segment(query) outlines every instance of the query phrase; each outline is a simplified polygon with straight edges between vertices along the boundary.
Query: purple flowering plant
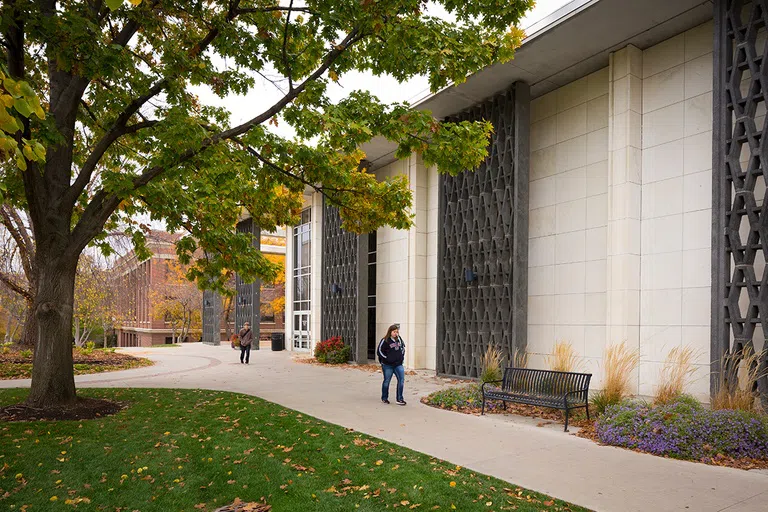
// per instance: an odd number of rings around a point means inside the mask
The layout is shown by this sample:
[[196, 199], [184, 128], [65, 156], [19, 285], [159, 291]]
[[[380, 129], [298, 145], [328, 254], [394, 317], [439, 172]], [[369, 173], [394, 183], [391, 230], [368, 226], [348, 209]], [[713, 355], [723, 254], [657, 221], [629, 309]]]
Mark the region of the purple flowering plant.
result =
[[597, 422], [597, 435], [602, 443], [636, 449], [654, 454], [683, 459], [699, 460], [723, 456], [737, 458], [768, 458], [768, 416], [750, 412], [734, 410], [709, 410], [692, 397], [683, 396], [665, 405], [653, 406], [639, 401], [625, 401], [617, 405], [609, 406]]

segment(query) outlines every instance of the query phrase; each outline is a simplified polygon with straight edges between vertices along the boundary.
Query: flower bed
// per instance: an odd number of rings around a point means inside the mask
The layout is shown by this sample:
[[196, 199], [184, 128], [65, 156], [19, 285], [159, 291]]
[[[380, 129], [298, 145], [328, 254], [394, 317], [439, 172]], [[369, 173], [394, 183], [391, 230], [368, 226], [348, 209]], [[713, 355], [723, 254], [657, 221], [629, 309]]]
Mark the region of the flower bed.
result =
[[652, 407], [642, 402], [628, 401], [609, 407], [596, 423], [596, 433], [599, 441], [606, 444], [625, 447], [668, 457], [706, 462], [714, 462], [720, 459], [743, 459], [764, 460], [768, 465], [768, 416], [736, 410], [709, 410], [691, 397], [682, 397], [669, 404]]

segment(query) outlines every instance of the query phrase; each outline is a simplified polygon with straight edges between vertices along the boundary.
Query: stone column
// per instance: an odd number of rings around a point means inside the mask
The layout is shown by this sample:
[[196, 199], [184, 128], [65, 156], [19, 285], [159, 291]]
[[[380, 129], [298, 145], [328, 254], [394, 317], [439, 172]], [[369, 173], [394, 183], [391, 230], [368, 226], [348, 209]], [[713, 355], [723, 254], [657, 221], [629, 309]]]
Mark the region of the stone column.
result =
[[607, 330], [607, 344], [613, 344], [625, 341], [632, 347], [639, 347], [640, 305], [640, 254], [642, 127], [642, 51], [630, 45], [610, 55], [609, 86], [609, 150], [608, 223]]

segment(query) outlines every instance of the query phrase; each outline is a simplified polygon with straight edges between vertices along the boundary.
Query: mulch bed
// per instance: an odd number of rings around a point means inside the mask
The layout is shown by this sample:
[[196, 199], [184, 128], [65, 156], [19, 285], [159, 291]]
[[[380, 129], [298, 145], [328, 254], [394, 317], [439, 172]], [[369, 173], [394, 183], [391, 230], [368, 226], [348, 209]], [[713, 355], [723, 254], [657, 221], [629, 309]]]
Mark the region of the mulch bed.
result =
[[[536, 425], [542, 427], [552, 424], [564, 425], [564, 412], [559, 410], [514, 403], [508, 403], [505, 411], [502, 406], [494, 407], [490, 407], [486, 406], [485, 414], [511, 414], [539, 419], [543, 420]], [[481, 416], [481, 406], [465, 407], [444, 408], [431, 404], [427, 401], [427, 397], [422, 397], [420, 402], [431, 407], [459, 412], [465, 414]], [[592, 422], [587, 420], [582, 411], [575, 411], [569, 419], [569, 428], [572, 426], [582, 428], [588, 427]]]
[[[294, 357], [293, 361], [303, 364], [308, 364], [318, 366], [362, 370], [371, 373], [381, 373], [381, 366], [377, 364], [354, 364], [350, 363], [342, 364], [321, 363], [314, 358], [304, 357]], [[408, 370], [404, 373], [407, 375], [418, 375], [414, 370]]]
[[[122, 370], [146, 366], [150, 366], [154, 363], [148, 359], [135, 357], [127, 354], [96, 349], [89, 353], [80, 349], [73, 349], [73, 362], [76, 375], [88, 374]], [[32, 357], [17, 349], [13, 349], [6, 353], [0, 353], [0, 380], [9, 379], [22, 379], [31, 377]]]
[[[553, 424], [560, 425], [564, 424], [564, 413], [558, 410], [513, 403], [508, 403], [506, 412], [502, 407], [486, 408], [485, 414], [511, 414], [543, 420], [536, 425], [542, 427]], [[704, 458], [698, 461], [687, 461], [747, 470], [758, 469], [768, 469], [768, 459], [756, 459], [746, 458], [738, 459], [722, 456], [712, 458]], [[602, 446], [610, 446], [600, 442], [597, 433], [595, 421], [586, 419], [585, 415], [581, 412], [577, 412], [578, 416], [569, 418], [569, 426], [579, 427], [579, 431], [571, 434], [576, 436], [590, 440]], [[480, 415], [482, 408], [478, 407], [450, 408], [442, 409], [473, 415]], [[442, 408], [428, 403], [426, 397], [422, 397], [421, 402], [426, 405], [437, 408]], [[641, 453], [648, 453], [641, 450], [617, 447]], [[655, 454], [649, 455], [660, 456]]]
[[40, 409], [23, 404], [16, 404], [0, 408], [0, 421], [7, 422], [32, 421], [46, 420], [51, 421], [82, 420], [94, 419], [115, 414], [128, 406], [126, 403], [114, 402], [106, 400], [89, 398], [78, 398], [76, 402], [71, 406]]

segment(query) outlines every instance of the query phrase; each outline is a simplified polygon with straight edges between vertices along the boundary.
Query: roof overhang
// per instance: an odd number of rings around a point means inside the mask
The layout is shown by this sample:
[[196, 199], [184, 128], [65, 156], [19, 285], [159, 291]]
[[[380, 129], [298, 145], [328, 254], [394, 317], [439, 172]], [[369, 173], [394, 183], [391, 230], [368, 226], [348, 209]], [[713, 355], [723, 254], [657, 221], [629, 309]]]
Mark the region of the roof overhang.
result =
[[[417, 102], [413, 108], [431, 111], [435, 118], [440, 119], [461, 112], [507, 88], [516, 81], [523, 81], [531, 85], [531, 96], [535, 98], [607, 66], [610, 53], [631, 44], [641, 49], [647, 48], [705, 22], [713, 18], [713, 2], [709, 0], [574, 0], [525, 30], [528, 34], [512, 61], [487, 67], [471, 76], [462, 84], [448, 87]], [[378, 137], [362, 147], [374, 170], [395, 161], [395, 144]]]

